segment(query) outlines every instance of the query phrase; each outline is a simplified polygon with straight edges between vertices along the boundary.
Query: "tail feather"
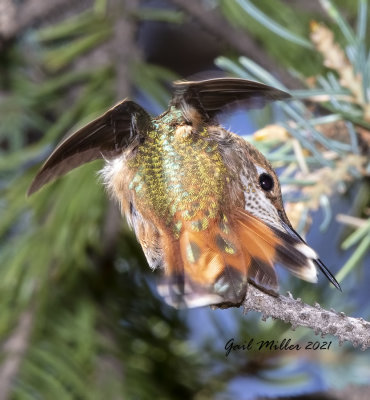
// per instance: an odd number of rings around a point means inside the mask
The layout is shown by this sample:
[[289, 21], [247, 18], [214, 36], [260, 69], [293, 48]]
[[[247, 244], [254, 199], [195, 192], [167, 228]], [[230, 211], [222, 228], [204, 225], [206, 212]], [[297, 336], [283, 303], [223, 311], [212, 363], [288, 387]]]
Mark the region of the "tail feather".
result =
[[162, 286], [161, 292], [169, 303], [178, 307], [194, 307], [208, 305], [231, 306], [239, 305], [245, 298], [248, 280], [268, 292], [276, 294], [278, 287], [278, 283], [275, 267], [278, 263], [298, 277], [307, 281], [316, 282], [317, 278], [316, 265], [336, 282], [334, 278], [318, 258], [317, 254], [301, 239], [293, 236], [290, 232], [277, 229], [266, 224], [243, 209], [236, 209], [226, 215], [206, 220], [206, 229], [201, 229], [200, 224], [193, 221], [183, 220], [181, 230], [177, 239], [169, 239], [170, 235], [163, 237], [164, 260], [166, 268], [167, 290]]
[[258, 237], [259, 242], [264, 243], [263, 248], [269, 259], [273, 265], [279, 264], [301, 279], [312, 282], [317, 282], [317, 273], [314, 261], [319, 258], [316, 253], [302, 240], [293, 237], [289, 233], [279, 230], [274, 227], [270, 227], [262, 222], [257, 218], [247, 212], [239, 211], [239, 217], [242, 221], [243, 226], [245, 230], [252, 230]]
[[[236, 237], [225, 221], [217, 218], [207, 220], [207, 229], [201, 230], [194, 229], [193, 221], [182, 221], [182, 229], [177, 242], [177, 247], [173, 247], [169, 252], [165, 252], [166, 276], [170, 288], [166, 291], [161, 286], [161, 292], [170, 304], [180, 307], [184, 306], [191, 307], [212, 304], [227, 304], [231, 305], [240, 304], [245, 296], [247, 280], [246, 274], [247, 265], [240, 246]], [[183, 277], [183, 285], [182, 289], [176, 282], [179, 278], [174, 277], [181, 272]], [[182, 299], [172, 293], [181, 293]], [[176, 257], [172, 252], [177, 252]]]
[[282, 221], [282, 224], [286, 231], [285, 233], [280, 231], [276, 232], [277, 235], [283, 235], [285, 240], [293, 244], [300, 249], [300, 251], [304, 253], [308, 258], [312, 260], [313, 264], [320, 269], [327, 278], [337, 289], [341, 291], [341, 287], [333, 275], [325, 265], [319, 258], [315, 251], [307, 245], [302, 237], [290, 226], [289, 226]]

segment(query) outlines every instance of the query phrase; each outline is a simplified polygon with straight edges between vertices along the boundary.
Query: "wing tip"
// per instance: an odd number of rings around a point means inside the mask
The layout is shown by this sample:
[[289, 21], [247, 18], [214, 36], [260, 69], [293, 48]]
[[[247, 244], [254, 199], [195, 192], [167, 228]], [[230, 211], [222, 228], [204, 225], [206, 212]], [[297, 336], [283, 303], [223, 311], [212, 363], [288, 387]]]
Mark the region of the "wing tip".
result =
[[37, 180], [37, 176], [32, 182], [28, 189], [26, 193], [26, 197], [29, 198], [31, 196], [41, 188], [42, 186]]
[[26, 197], [29, 197], [41, 189], [41, 188], [52, 180], [53, 180], [53, 176], [48, 175], [46, 171], [44, 170], [45, 164], [44, 165], [41, 169], [37, 174], [31, 183], [26, 193]]
[[35, 190], [32, 186], [32, 184], [28, 189], [26, 193], [26, 198], [28, 198], [36, 192], [36, 188]]

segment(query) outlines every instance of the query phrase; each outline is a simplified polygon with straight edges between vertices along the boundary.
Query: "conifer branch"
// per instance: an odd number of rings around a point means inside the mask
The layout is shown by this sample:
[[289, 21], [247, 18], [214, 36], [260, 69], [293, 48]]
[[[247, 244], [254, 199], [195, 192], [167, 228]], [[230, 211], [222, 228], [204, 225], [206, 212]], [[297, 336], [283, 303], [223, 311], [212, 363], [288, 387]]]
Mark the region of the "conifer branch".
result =
[[235, 50], [240, 54], [253, 58], [254, 61], [266, 69], [270, 70], [274, 70], [279, 79], [289, 88], [296, 88], [301, 87], [301, 83], [289, 73], [286, 69], [282, 68], [278, 65], [252, 36], [233, 26], [225, 19], [217, 9], [208, 9], [202, 5], [198, 0], [170, 0], [173, 4], [181, 9], [188, 15], [196, 21], [207, 31], [216, 38]]
[[342, 312], [338, 312], [332, 309], [329, 311], [323, 308], [317, 303], [313, 306], [305, 304], [300, 298], [294, 299], [288, 291], [288, 296], [273, 296], [262, 291], [256, 287], [250, 284], [243, 305], [245, 312], [253, 310], [262, 313], [262, 319], [265, 320], [269, 317], [281, 320], [292, 325], [293, 331], [298, 326], [308, 327], [314, 330], [315, 334], [321, 334], [323, 337], [329, 334], [338, 338], [340, 345], [345, 341], [349, 341], [356, 347], [360, 346], [362, 351], [370, 347], [370, 323], [360, 318], [355, 318], [347, 316]]

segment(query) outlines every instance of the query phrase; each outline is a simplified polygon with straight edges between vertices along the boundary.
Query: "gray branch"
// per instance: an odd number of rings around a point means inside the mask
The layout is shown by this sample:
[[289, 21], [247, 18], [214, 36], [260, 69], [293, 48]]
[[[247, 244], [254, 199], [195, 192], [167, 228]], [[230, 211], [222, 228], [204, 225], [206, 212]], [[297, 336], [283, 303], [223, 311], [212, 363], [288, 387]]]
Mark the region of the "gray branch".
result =
[[78, 2], [70, 0], [51, 0], [47, 1], [43, 0], [26, 0], [22, 1], [6, 0], [0, 0], [0, 46], [3, 39], [9, 40], [29, 27], [36, 23], [39, 24], [52, 16], [59, 16], [71, 9], [75, 11], [79, 9], [85, 9], [92, 4], [92, 0], [86, 0]]
[[345, 315], [344, 313], [333, 310], [328, 311], [324, 309], [317, 303], [313, 306], [303, 303], [301, 299], [294, 299], [289, 292], [288, 297], [282, 296], [275, 297], [264, 292], [250, 284], [243, 305], [246, 312], [253, 310], [262, 313], [262, 319], [265, 320], [269, 317], [281, 320], [292, 325], [293, 330], [298, 326], [308, 327], [314, 330], [315, 334], [328, 335], [333, 335], [339, 339], [339, 345], [345, 341], [349, 341], [356, 347], [360, 346], [363, 351], [370, 347], [370, 323], [360, 318], [353, 318]]
[[10, 398], [13, 381], [17, 376], [21, 363], [27, 350], [33, 324], [34, 316], [34, 310], [30, 308], [24, 311], [20, 316], [18, 323], [14, 330], [2, 346], [2, 364], [0, 368], [0, 400], [7, 400]]

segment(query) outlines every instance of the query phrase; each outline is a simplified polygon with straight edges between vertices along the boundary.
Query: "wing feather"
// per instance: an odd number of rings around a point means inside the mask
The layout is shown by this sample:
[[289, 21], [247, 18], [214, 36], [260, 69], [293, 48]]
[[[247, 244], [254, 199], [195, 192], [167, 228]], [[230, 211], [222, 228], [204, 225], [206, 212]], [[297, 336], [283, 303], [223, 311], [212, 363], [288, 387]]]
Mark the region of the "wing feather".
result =
[[131, 101], [124, 100], [99, 117], [71, 135], [59, 144], [44, 164], [34, 179], [28, 191], [29, 196], [38, 190], [44, 185], [58, 177], [62, 176], [81, 165], [100, 158], [111, 158], [120, 154], [142, 129], [145, 124], [150, 124], [150, 118], [143, 108]]
[[200, 111], [207, 113], [210, 118], [230, 107], [236, 107], [241, 106], [249, 108], [260, 108], [269, 102], [273, 101], [286, 99], [291, 97], [288, 93], [261, 83], [249, 80], [237, 78], [217, 78], [200, 81], [178, 81], [174, 82], [174, 95], [172, 100], [172, 104], [178, 107], [185, 103], [193, 106]]

